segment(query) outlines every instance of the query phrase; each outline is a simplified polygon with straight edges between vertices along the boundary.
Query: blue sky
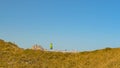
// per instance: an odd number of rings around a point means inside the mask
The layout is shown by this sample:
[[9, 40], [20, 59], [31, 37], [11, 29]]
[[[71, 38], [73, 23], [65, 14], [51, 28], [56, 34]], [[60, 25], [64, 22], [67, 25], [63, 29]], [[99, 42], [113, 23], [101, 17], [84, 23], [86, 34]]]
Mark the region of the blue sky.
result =
[[120, 1], [118, 0], [75, 0], [77, 1], [69, 0], [1, 0], [0, 3], [0, 38], [5, 40], [8, 41], [14, 42], [19, 45], [19, 47], [25, 48], [29, 48], [33, 45], [35, 44], [39, 44], [43, 46], [44, 48], [49, 49], [49, 44], [52, 42], [54, 45], [54, 49], [62, 50], [67, 49], [67, 50], [71, 50], [75, 49], [81, 51], [88, 50], [92, 50], [99, 49], [107, 47], [120, 47], [120, 30], [119, 32], [120, 26], [120, 8], [119, 10], [120, 5]]

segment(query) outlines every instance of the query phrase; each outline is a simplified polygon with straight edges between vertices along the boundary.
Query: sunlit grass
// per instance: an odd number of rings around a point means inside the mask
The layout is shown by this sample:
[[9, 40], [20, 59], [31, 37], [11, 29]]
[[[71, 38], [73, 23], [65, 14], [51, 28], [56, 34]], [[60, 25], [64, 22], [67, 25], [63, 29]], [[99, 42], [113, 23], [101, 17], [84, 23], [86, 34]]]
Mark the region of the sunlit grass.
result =
[[0, 40], [0, 68], [119, 68], [120, 66], [120, 48], [109, 48], [98, 50], [86, 52], [70, 53], [54, 52], [43, 51], [37, 50], [25, 49], [25, 50], [21, 48], [20, 49], [17, 45], [10, 42], [6, 42], [2, 40]]

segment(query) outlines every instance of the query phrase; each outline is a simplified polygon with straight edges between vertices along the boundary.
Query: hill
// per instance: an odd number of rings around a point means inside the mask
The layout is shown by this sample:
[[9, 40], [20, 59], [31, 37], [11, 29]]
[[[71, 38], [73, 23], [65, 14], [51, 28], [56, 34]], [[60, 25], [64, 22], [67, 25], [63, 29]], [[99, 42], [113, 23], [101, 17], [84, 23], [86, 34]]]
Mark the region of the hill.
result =
[[82, 52], [74, 53], [70, 53], [56, 52], [52, 52], [39, 50], [25, 49], [19, 48], [16, 44], [9, 42], [5, 42], [4, 40], [0, 40], [0, 68], [120, 68], [120, 48], [108, 48], [99, 50], [91, 51]]

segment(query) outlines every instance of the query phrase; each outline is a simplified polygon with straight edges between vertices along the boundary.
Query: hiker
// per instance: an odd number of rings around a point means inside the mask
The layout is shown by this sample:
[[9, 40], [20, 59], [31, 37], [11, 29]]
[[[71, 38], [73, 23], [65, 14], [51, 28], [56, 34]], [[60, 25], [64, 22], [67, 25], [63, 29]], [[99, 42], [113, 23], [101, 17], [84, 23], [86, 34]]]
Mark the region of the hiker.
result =
[[52, 51], [53, 47], [53, 44], [51, 42], [50, 44], [50, 48]]

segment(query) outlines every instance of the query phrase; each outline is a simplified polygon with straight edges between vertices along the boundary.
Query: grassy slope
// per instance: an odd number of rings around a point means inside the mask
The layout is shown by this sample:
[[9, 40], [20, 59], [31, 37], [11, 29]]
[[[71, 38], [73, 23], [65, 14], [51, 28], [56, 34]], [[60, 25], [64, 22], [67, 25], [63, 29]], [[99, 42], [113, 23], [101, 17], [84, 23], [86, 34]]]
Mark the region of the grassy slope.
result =
[[100, 50], [93, 51], [89, 52], [71, 53], [52, 52], [42, 51], [36, 51], [28, 49], [25, 50], [18, 47], [17, 45], [10, 42], [6, 42], [2, 40], [0, 40], [0, 68], [120, 68], [120, 48], [108, 48]]

